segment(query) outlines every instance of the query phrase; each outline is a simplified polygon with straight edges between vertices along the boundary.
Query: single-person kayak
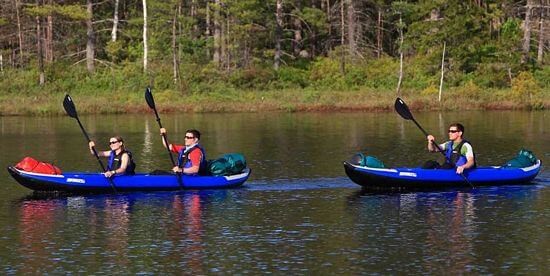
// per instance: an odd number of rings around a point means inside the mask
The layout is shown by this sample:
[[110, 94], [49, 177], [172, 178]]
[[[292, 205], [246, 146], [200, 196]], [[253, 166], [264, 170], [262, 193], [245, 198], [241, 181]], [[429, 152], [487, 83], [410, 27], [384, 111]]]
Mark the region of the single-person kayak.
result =
[[[113, 190], [107, 178], [102, 173], [70, 172], [57, 175], [36, 173], [20, 170], [12, 166], [7, 169], [17, 182], [26, 187], [35, 191], [54, 191], [76, 193], [91, 193], [112, 192]], [[148, 174], [140, 173], [129, 176], [116, 176], [112, 178], [114, 186], [118, 192], [139, 191], [162, 191], [179, 190], [180, 186], [176, 174]], [[243, 184], [248, 178], [251, 172], [250, 168], [246, 168], [242, 173], [228, 176], [194, 176], [182, 175], [183, 189], [215, 189], [234, 188]]]
[[[344, 164], [345, 172], [352, 181], [366, 188], [394, 188], [407, 189], [438, 188], [467, 187], [471, 186], [453, 169], [432, 169], [410, 168], [373, 168], [365, 166], [355, 165], [345, 161]], [[464, 175], [473, 186], [507, 185], [514, 184], [522, 184], [527, 183], [534, 179], [540, 171], [541, 167], [541, 161], [537, 160], [536, 164], [528, 167], [520, 168], [506, 168], [498, 166], [486, 167], [479, 167], [464, 171]]]

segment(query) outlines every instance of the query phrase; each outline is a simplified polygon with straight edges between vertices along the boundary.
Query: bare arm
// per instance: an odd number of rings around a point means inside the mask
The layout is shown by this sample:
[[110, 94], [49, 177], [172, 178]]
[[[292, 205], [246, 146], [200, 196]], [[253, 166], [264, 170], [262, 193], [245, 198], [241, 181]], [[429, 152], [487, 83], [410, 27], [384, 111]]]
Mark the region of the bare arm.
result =
[[[102, 157], [106, 157], [110, 156], [110, 151], [96, 151], [98, 155], [98, 156]], [[91, 148], [95, 147], [95, 143], [92, 141], [90, 141], [89, 144], [89, 149], [91, 154], [94, 155], [93, 149]]]
[[433, 144], [435, 144], [434, 139], [435, 141], [435, 137], [431, 135], [428, 135], [427, 138], [428, 143], [427, 147], [429, 152], [437, 152], [439, 151], [438, 147]]
[[[167, 144], [165, 139], [166, 135], [166, 130], [165, 128], [161, 128], [160, 131], [161, 135], [161, 139], [164, 147], [167, 148]], [[168, 148], [170, 150], [172, 150], [172, 148], [170, 144]]]
[[183, 169], [183, 173], [188, 174], [195, 174], [199, 172], [199, 166], [197, 165], [195, 166], [193, 166], [189, 168], [185, 168]]
[[467, 160], [466, 164], [459, 166], [457, 166], [456, 173], [458, 174], [462, 174], [465, 169], [473, 168], [475, 161], [473, 156], [466, 156]]

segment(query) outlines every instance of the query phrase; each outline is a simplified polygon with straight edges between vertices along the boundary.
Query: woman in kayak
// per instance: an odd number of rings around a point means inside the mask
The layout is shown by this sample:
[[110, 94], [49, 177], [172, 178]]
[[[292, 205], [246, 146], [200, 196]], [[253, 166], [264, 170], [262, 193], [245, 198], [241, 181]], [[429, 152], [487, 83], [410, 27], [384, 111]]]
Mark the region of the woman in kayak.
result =
[[430, 152], [439, 152], [441, 150], [445, 152], [445, 162], [442, 166], [432, 160], [426, 162], [423, 168], [432, 169], [436, 168], [447, 169], [451, 169], [456, 167], [456, 174], [462, 174], [465, 169], [474, 168], [476, 165], [474, 152], [472, 146], [467, 140], [463, 139], [464, 127], [461, 123], [454, 123], [449, 126], [448, 133], [450, 141], [440, 144], [438, 148], [434, 143], [435, 138], [431, 135], [427, 136], [428, 143], [427, 147]]
[[[203, 174], [207, 171], [206, 156], [205, 151], [199, 143], [200, 141], [200, 132], [194, 129], [186, 130], [184, 141], [184, 145], [171, 144], [167, 145], [163, 137], [162, 142], [164, 147], [168, 147], [170, 151], [178, 153], [178, 160], [177, 165], [172, 168], [172, 171], [178, 173], [183, 173], [187, 175], [198, 175]], [[167, 133], [165, 128], [160, 128], [161, 137]]]
[[[107, 171], [104, 173], [105, 177], [111, 177], [115, 175], [135, 175], [135, 164], [133, 160], [131, 152], [125, 149], [124, 144], [122, 137], [118, 136], [114, 136], [109, 139], [109, 143], [110, 151], [97, 151], [98, 156], [103, 157], [109, 157]], [[92, 147], [95, 147], [95, 143], [92, 141], [89, 142], [89, 147], [91, 154], [94, 154]]]

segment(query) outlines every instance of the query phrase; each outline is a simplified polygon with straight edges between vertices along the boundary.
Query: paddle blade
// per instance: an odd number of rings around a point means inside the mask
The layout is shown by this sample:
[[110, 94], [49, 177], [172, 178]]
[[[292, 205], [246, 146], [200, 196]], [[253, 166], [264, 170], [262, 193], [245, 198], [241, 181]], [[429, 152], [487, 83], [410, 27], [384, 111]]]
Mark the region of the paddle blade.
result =
[[397, 98], [394, 105], [396, 112], [402, 117], [407, 120], [413, 120], [413, 116], [408, 107], [405, 103], [401, 98]]
[[73, 118], [77, 118], [77, 113], [76, 108], [71, 97], [67, 94], [64, 99], [63, 104], [63, 106], [66, 112], [69, 116]]
[[148, 105], [151, 109], [155, 109], [155, 104], [154, 99], [152, 94], [151, 89], [150, 87], [147, 87], [145, 91], [145, 98]]

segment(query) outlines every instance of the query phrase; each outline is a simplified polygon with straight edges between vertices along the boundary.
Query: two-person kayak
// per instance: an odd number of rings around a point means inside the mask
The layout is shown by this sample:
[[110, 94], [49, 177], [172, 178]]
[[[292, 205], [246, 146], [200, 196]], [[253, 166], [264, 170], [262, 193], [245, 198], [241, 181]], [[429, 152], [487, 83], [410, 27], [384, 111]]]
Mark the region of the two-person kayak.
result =
[[[117, 176], [112, 178], [113, 184], [118, 192], [141, 191], [170, 191], [184, 189], [218, 189], [233, 188], [241, 186], [249, 177], [251, 170], [248, 167], [239, 174], [224, 176], [197, 176], [181, 175], [182, 186], [181, 187], [178, 178], [175, 174], [150, 174], [140, 173], [133, 175], [125, 175]], [[7, 169], [17, 182], [30, 189], [36, 191], [53, 191], [77, 193], [92, 193], [113, 192], [112, 188], [107, 178], [101, 173], [71, 172], [59, 174], [44, 174], [24, 171], [11, 166]]]
[[499, 166], [479, 167], [464, 172], [464, 178], [456, 173], [454, 169], [433, 169], [411, 168], [376, 168], [358, 165], [345, 161], [344, 164], [345, 172], [352, 181], [366, 188], [400, 188], [404, 189], [441, 188], [480, 186], [522, 184], [527, 183], [534, 179], [540, 171], [541, 167], [541, 161], [537, 160], [536, 164], [527, 167], [519, 168], [507, 168]]

